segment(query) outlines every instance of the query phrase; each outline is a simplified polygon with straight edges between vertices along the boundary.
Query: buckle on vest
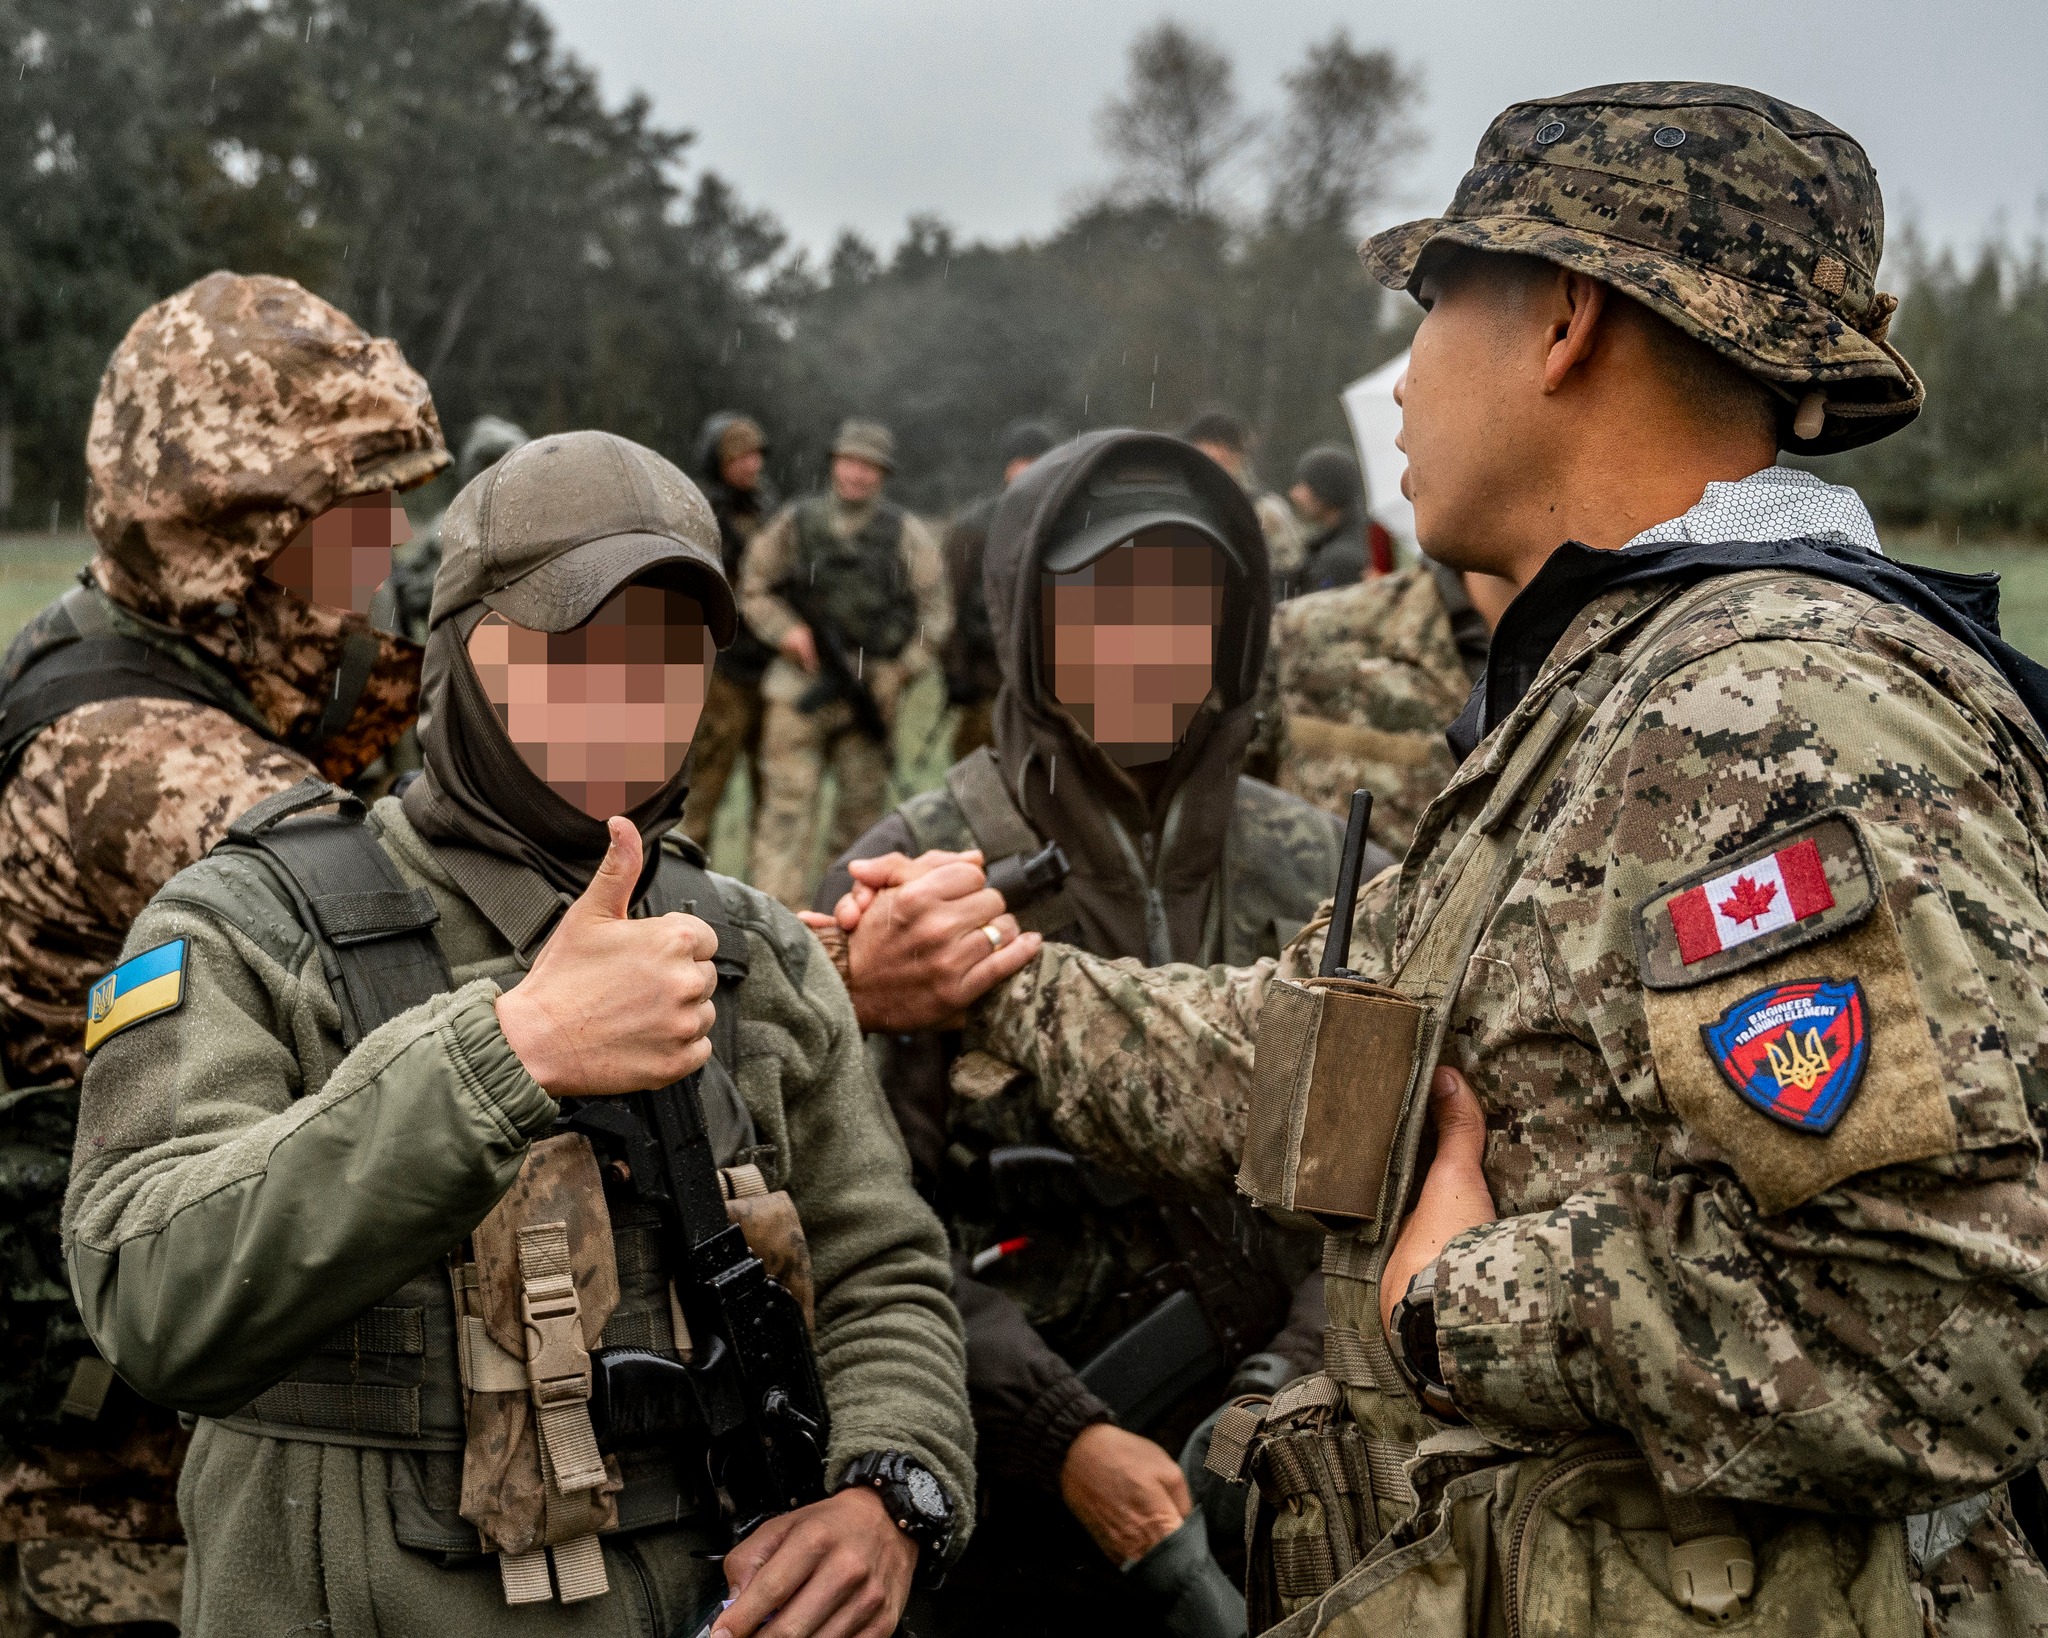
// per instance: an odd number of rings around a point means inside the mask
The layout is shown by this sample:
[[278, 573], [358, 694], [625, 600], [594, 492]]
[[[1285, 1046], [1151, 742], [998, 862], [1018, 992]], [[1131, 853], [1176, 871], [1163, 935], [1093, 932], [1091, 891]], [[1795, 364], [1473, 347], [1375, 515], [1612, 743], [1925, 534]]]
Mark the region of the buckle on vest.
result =
[[581, 1326], [580, 1303], [571, 1274], [564, 1274], [528, 1279], [522, 1297], [522, 1319], [528, 1334], [526, 1371], [537, 1406], [544, 1407], [589, 1401], [591, 1394], [592, 1369]]

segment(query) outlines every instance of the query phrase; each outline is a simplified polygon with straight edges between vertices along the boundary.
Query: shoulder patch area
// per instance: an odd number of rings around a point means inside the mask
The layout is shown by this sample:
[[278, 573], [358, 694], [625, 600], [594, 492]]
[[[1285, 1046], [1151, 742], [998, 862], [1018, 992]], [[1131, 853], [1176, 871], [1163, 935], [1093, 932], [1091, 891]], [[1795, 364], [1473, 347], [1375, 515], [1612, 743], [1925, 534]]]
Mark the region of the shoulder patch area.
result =
[[252, 941], [267, 956], [288, 971], [297, 971], [311, 945], [312, 937], [301, 925], [287, 893], [268, 864], [254, 853], [225, 847], [181, 870], [159, 892], [157, 902], [176, 903], [201, 909]]
[[1837, 937], [1863, 923], [1877, 902], [1876, 877], [1869, 851], [1852, 814], [1837, 810], [1757, 839], [1665, 887], [1636, 908], [1635, 931], [1641, 983], [1649, 990], [1683, 989], [1724, 978], [1804, 946]]
[[84, 1049], [89, 1055], [112, 1036], [149, 1019], [177, 1009], [183, 1001], [188, 941], [179, 937], [145, 951], [121, 963], [92, 986], [88, 998]]

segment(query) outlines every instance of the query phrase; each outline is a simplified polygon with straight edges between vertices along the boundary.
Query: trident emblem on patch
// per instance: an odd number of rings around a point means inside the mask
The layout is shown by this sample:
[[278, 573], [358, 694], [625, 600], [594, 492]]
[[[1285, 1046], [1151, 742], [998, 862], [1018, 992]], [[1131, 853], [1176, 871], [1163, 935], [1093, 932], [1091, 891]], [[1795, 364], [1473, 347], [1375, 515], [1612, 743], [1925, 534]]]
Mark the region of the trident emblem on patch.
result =
[[1865, 1066], [1868, 1049], [1863, 995], [1859, 981], [1811, 979], [1773, 986], [1735, 1002], [1718, 1021], [1701, 1027], [1705, 1044], [1732, 1088], [1757, 1110], [1798, 1131], [1823, 1135], [1833, 1128], [1852, 1099]]
[[100, 1022], [110, 1013], [115, 999], [116, 975], [111, 973], [92, 987], [89, 997], [89, 1019], [93, 1022]]
[[1781, 1086], [1791, 1086], [1802, 1092], [1810, 1092], [1831, 1066], [1828, 1054], [1817, 1029], [1809, 1029], [1803, 1041], [1796, 1035], [1788, 1032], [1780, 1041], [1769, 1042], [1765, 1049], [1772, 1073]]

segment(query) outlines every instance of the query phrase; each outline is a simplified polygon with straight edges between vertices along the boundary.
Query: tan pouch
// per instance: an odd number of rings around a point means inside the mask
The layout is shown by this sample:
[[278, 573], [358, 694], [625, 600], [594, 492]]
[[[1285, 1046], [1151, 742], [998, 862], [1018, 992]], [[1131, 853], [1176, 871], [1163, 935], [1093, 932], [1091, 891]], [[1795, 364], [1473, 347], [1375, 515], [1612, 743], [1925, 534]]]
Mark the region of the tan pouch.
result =
[[508, 1603], [535, 1602], [553, 1596], [544, 1549], [553, 1548], [555, 1576], [563, 1602], [594, 1596], [609, 1590], [595, 1534], [616, 1527], [617, 1465], [598, 1453], [589, 1411], [590, 1356], [619, 1297], [611, 1224], [589, 1140], [572, 1133], [533, 1144], [516, 1182], [473, 1233], [474, 1261], [454, 1267], [459, 1352], [465, 1389], [465, 1443], [460, 1511], [499, 1558]]
[[1246, 1138], [1237, 1187], [1263, 1206], [1355, 1221], [1382, 1221], [1389, 1208], [1385, 1195], [1403, 1115], [1419, 1076], [1419, 1054], [1429, 1037], [1427, 1008], [1389, 989], [1356, 979], [1315, 977], [1302, 982], [1275, 980], [1269, 988], [1259, 1021]]
[[[1268, 1638], [1387, 1638], [1465, 1638], [1472, 1633], [1504, 1633], [1510, 1638], [1695, 1638], [1714, 1630], [1820, 1638], [1922, 1638], [1923, 1628], [1910, 1581], [1903, 1526], [1894, 1521], [1826, 1517], [1770, 1508], [1743, 1508], [1734, 1536], [1674, 1545], [1665, 1500], [1638, 1453], [1590, 1438], [1552, 1457], [1531, 1457], [1463, 1471], [1431, 1490], [1431, 1503], [1413, 1524], [1388, 1537], [1355, 1569], [1271, 1629]], [[1748, 1594], [1715, 1612], [1682, 1588], [1704, 1569], [1741, 1566]]]
[[750, 1164], [721, 1170], [719, 1175], [726, 1198], [727, 1219], [740, 1228], [751, 1252], [762, 1262], [768, 1275], [798, 1300], [808, 1329], [814, 1329], [814, 1284], [806, 1237], [791, 1196], [784, 1190], [768, 1191], [759, 1168]]

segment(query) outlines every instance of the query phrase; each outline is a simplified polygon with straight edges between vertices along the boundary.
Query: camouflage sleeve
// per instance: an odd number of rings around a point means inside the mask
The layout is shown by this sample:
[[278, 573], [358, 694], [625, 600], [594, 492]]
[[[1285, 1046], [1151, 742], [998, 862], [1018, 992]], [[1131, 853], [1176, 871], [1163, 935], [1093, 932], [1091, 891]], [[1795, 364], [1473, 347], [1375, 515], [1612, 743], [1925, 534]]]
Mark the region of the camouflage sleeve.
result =
[[[1591, 1041], [1620, 1095], [1651, 1133], [1656, 1166], [1567, 1180], [1559, 1204], [1460, 1235], [1440, 1262], [1437, 1308], [1444, 1365], [1457, 1402], [1489, 1438], [1536, 1449], [1592, 1424], [1625, 1428], [1671, 1486], [1799, 1507], [1904, 1514], [1983, 1491], [2039, 1458], [2048, 1439], [2048, 1215], [2027, 1091], [2040, 1092], [2048, 1011], [2038, 977], [2048, 938], [2038, 837], [2048, 822], [2035, 755], [1997, 716], [1982, 672], [1927, 647], [1887, 610], [1840, 643], [1754, 637], [1679, 665], [1650, 688], [1591, 781], [1547, 827], [1531, 912], [1564, 1029]], [[1639, 977], [1638, 917], [1666, 904], [1691, 873], [1739, 853], [1772, 861], [1773, 837], [1830, 810], [1847, 811], [1868, 852], [1844, 879], [1866, 883], [1867, 919], [1758, 947], [1647, 989]], [[1796, 1130], [1749, 1108], [1714, 1056], [1707, 1025], [1814, 980], [1860, 983], [1854, 1099], [1832, 1133]], [[1491, 1110], [1515, 1105], [1515, 1087], [1478, 1085]]]
[[906, 519], [902, 548], [911, 588], [917, 604], [919, 662], [942, 651], [953, 628], [954, 610], [944, 550], [930, 525], [915, 516]]
[[1286, 628], [1284, 609], [1276, 610], [1272, 623], [1271, 635], [1254, 700], [1254, 731], [1245, 755], [1244, 770], [1248, 775], [1276, 785], [1281, 783], [1281, 758], [1284, 718], [1278, 680], [1280, 651]]
[[741, 555], [736, 593], [740, 613], [746, 625], [767, 647], [778, 648], [783, 638], [803, 621], [773, 589], [787, 579], [795, 565], [796, 534], [793, 508], [785, 507], [749, 539]]
[[[1297, 978], [1316, 971], [1331, 914], [1326, 904], [1279, 956], [1245, 967], [1170, 965], [1148, 969], [1134, 959], [1106, 960], [1069, 945], [1048, 942], [1037, 959], [969, 1011], [968, 1044], [1033, 1075], [1045, 1114], [1066, 1146], [1151, 1188], [1174, 1193], [1222, 1194], [1233, 1188], [1244, 1136], [1259, 1015], [1273, 977]], [[1387, 870], [1365, 889], [1354, 925], [1354, 967], [1376, 973], [1389, 935], [1397, 871]]]

